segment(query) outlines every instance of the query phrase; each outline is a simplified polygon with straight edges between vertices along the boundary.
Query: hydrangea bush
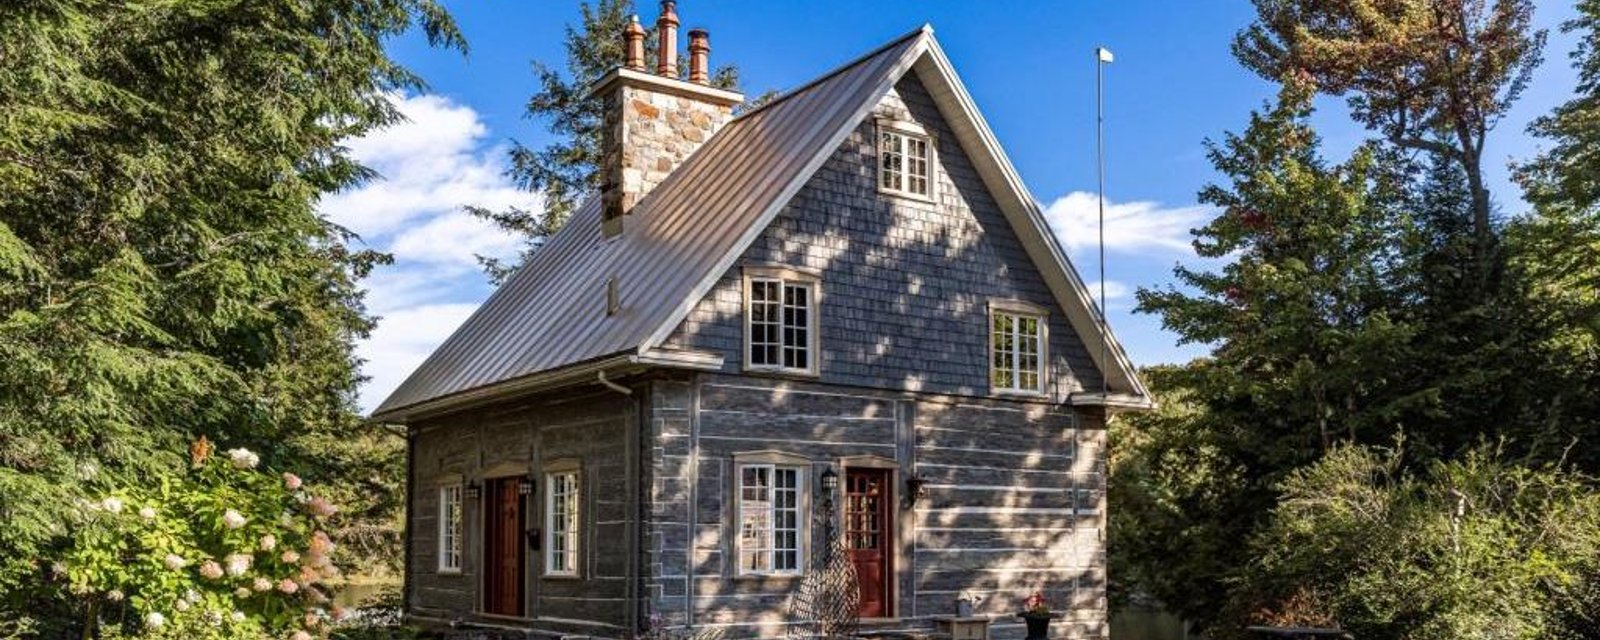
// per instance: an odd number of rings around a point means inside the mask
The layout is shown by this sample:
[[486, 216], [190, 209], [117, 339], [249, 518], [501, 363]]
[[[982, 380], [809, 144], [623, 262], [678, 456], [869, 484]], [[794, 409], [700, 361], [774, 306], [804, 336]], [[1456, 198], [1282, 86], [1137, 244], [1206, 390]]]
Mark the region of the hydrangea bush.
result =
[[335, 546], [322, 527], [336, 509], [326, 500], [312, 494], [295, 474], [263, 470], [255, 453], [237, 448], [216, 456], [204, 437], [191, 448], [191, 468], [185, 473], [140, 485], [120, 486], [98, 500], [80, 504], [69, 551], [52, 569], [72, 596], [83, 601], [87, 626], [101, 628], [105, 637], [171, 638], [175, 639], [276, 638], [307, 640], [324, 637], [343, 613], [329, 605], [329, 595], [322, 582], [340, 575], [330, 558]]

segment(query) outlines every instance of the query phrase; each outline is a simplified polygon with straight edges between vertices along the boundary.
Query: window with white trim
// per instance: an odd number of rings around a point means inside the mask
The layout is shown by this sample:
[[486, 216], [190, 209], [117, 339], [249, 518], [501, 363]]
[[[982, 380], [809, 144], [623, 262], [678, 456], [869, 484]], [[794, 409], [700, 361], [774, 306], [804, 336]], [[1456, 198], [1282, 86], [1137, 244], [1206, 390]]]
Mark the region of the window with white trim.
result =
[[930, 167], [932, 166], [930, 141], [928, 137], [888, 125], [880, 125], [878, 150], [879, 158], [879, 186], [882, 191], [925, 198], [931, 197]]
[[462, 521], [462, 487], [459, 483], [440, 487], [438, 505], [438, 571], [443, 572], [461, 572]]
[[580, 514], [579, 509], [580, 488], [578, 471], [546, 473], [546, 524], [547, 538], [545, 564], [545, 574], [557, 576], [577, 576]]
[[770, 465], [750, 464], [739, 467], [739, 538], [738, 569], [740, 574], [798, 574], [801, 570], [802, 523], [800, 501], [801, 469]]
[[1043, 391], [1043, 364], [1044, 324], [1042, 316], [995, 310], [991, 314], [991, 384], [996, 391], [1039, 393]]
[[815, 338], [816, 282], [806, 280], [762, 275], [748, 278], [747, 307], [748, 367], [752, 369], [773, 370], [806, 373], [814, 372], [816, 364], [813, 349]]

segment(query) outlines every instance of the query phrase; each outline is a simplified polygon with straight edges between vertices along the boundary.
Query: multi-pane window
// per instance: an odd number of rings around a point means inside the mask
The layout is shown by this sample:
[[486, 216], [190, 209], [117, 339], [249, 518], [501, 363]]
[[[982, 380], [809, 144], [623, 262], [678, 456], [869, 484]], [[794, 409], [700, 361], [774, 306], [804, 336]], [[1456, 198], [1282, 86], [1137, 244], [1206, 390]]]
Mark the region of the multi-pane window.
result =
[[458, 484], [439, 487], [438, 508], [438, 570], [445, 572], [456, 572], [461, 570], [462, 510], [461, 500], [462, 496], [462, 487]]
[[767, 465], [745, 465], [740, 468], [739, 497], [739, 573], [768, 573], [791, 574], [800, 572], [801, 552], [801, 527], [799, 493], [801, 473], [799, 469]]
[[579, 476], [576, 470], [547, 474], [546, 479], [546, 528], [548, 537], [545, 571], [546, 575], [577, 575], [578, 562], [579, 522]]
[[992, 315], [991, 355], [991, 383], [996, 390], [1009, 391], [1042, 392], [1042, 364], [1043, 324], [1039, 316], [995, 311]]
[[784, 280], [779, 278], [757, 277], [749, 280], [748, 334], [749, 338], [749, 365], [753, 368], [810, 372], [815, 362], [812, 352], [815, 295], [813, 284], [809, 282]]
[[888, 128], [879, 128], [879, 170], [880, 188], [886, 191], [925, 197], [930, 196], [930, 148], [928, 138]]

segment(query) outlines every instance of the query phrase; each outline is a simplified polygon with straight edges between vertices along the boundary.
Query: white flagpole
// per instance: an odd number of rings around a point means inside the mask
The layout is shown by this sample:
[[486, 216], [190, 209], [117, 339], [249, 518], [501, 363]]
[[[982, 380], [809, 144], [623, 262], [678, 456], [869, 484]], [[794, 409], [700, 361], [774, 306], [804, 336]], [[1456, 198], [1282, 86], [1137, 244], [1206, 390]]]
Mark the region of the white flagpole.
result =
[[1096, 106], [1097, 116], [1096, 131], [1097, 153], [1098, 205], [1099, 253], [1099, 312], [1101, 327], [1101, 339], [1102, 397], [1109, 397], [1108, 373], [1109, 367], [1109, 331], [1106, 312], [1105, 206], [1105, 173], [1103, 128], [1104, 120], [1103, 97], [1103, 70], [1106, 64], [1113, 62], [1114, 58], [1111, 52], [1103, 47], [1096, 47]]

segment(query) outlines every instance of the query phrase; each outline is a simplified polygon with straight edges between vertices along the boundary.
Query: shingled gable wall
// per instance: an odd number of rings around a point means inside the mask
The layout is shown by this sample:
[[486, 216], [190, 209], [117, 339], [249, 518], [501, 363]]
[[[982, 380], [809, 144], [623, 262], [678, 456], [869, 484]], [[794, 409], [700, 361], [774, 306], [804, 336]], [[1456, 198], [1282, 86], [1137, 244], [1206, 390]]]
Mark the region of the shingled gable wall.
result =
[[[894, 621], [873, 623], [878, 629], [929, 629], [932, 616], [952, 614], [961, 595], [980, 597], [979, 612], [996, 616], [995, 638], [1021, 638], [1025, 630], [1009, 616], [1029, 593], [1039, 589], [1068, 617], [1053, 628], [1058, 637], [1106, 638], [1105, 557], [1100, 525], [1104, 510], [1105, 432], [1101, 415], [1062, 404], [1071, 392], [1100, 387], [1092, 362], [921, 83], [911, 73], [858, 127], [674, 333], [668, 345], [717, 352], [728, 362], [722, 374], [702, 375], [656, 389], [648, 445], [654, 452], [647, 544], [651, 608], [674, 624], [717, 627], [735, 637], [779, 637], [798, 579], [738, 577], [735, 570], [734, 453], [762, 450], [799, 454], [811, 460], [808, 490], [822, 470], [854, 455], [893, 460], [898, 488], [912, 474], [928, 480], [928, 495], [914, 506], [902, 501], [896, 507], [900, 538]], [[814, 379], [743, 373], [742, 266], [795, 266], [820, 274], [821, 369]], [[1050, 309], [1051, 373], [1048, 397], [1024, 401], [991, 397], [987, 385], [987, 304], [990, 299], [1017, 299]], [[936, 137], [939, 185], [936, 204], [884, 196], [876, 189], [876, 118], [911, 119]]]

